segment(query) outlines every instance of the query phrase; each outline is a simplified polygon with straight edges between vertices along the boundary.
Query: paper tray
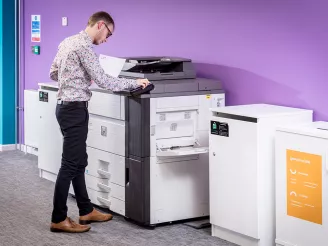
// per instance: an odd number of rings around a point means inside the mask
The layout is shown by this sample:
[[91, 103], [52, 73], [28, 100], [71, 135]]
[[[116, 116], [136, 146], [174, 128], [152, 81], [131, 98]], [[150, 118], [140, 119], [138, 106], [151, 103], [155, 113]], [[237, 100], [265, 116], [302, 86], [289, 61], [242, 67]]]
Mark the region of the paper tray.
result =
[[209, 150], [208, 147], [191, 147], [189, 148], [180, 148], [174, 149], [162, 150], [157, 152], [157, 157], [167, 157], [184, 156], [196, 155], [201, 154], [208, 153]]

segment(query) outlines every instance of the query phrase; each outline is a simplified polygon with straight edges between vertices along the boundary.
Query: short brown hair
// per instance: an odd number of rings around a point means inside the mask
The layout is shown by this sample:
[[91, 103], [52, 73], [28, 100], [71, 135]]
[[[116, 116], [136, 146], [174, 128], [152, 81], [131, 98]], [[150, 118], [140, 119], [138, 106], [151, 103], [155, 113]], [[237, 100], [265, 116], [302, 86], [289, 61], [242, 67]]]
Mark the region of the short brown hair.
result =
[[107, 24], [112, 24], [114, 28], [115, 26], [114, 21], [112, 17], [106, 12], [102, 11], [94, 13], [89, 19], [88, 22], [88, 26], [94, 26], [97, 22], [102, 21], [103, 21]]

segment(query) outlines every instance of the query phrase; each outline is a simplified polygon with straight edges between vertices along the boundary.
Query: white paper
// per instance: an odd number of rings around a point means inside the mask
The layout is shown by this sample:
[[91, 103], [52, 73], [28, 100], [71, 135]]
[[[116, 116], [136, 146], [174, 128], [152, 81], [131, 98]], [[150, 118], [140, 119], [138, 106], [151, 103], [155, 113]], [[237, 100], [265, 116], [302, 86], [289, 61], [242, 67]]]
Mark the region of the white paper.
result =
[[100, 55], [99, 58], [100, 64], [104, 70], [106, 74], [107, 74], [114, 77], [118, 77], [121, 72], [124, 65], [126, 61], [126, 59], [109, 56], [104, 55]]
[[[118, 77], [121, 72], [126, 60], [126, 59], [109, 56], [104, 55], [100, 54], [99, 59], [100, 64], [102, 68], [103, 68], [105, 73], [109, 75], [114, 77]], [[97, 84], [96, 83], [92, 83], [90, 87], [90, 89], [95, 89], [99, 88]]]

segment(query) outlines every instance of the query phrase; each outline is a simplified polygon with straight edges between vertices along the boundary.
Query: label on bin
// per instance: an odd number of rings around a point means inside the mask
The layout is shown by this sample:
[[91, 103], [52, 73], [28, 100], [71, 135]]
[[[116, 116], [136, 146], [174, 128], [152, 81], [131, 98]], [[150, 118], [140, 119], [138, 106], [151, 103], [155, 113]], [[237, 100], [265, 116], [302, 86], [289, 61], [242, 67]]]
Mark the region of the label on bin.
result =
[[318, 224], [322, 225], [322, 156], [309, 153], [292, 150], [287, 149], [286, 169], [287, 175], [287, 215]]
[[224, 123], [216, 121], [211, 121], [211, 134], [216, 135], [227, 137], [229, 137], [229, 125], [226, 123]]

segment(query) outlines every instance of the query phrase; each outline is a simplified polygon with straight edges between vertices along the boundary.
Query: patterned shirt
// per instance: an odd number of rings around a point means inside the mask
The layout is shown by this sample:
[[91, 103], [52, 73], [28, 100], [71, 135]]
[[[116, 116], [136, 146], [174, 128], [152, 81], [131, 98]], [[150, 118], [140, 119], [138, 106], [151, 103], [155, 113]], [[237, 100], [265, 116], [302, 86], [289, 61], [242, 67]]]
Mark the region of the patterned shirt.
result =
[[59, 90], [56, 98], [66, 101], [89, 101], [92, 94], [89, 88], [92, 80], [101, 88], [113, 91], [121, 91], [127, 89], [133, 89], [138, 87], [136, 80], [130, 79], [112, 77], [112, 76], [106, 74], [100, 64], [99, 59], [95, 52], [92, 50], [93, 46], [91, 38], [85, 31], [81, 31], [80, 33], [67, 38], [61, 42], [58, 48], [58, 51], [51, 66], [50, 73], [50, 78], [53, 80], [58, 81]]

